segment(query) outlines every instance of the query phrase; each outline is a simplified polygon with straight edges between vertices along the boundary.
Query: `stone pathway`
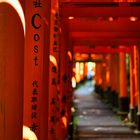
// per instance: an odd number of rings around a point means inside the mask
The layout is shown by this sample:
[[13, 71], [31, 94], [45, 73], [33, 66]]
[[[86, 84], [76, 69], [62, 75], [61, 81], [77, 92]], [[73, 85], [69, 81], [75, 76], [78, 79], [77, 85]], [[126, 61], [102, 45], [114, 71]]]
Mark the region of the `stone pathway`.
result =
[[74, 92], [75, 98], [74, 102], [76, 103], [77, 107], [77, 121], [78, 119], [77, 131], [74, 140], [140, 140], [140, 135], [138, 135], [134, 134], [132, 129], [128, 128], [120, 119], [120, 117], [115, 114], [105, 103], [101, 101], [101, 100], [97, 94], [93, 92], [94, 90], [94, 82], [88, 82], [84, 84], [84, 85], [80, 87]]

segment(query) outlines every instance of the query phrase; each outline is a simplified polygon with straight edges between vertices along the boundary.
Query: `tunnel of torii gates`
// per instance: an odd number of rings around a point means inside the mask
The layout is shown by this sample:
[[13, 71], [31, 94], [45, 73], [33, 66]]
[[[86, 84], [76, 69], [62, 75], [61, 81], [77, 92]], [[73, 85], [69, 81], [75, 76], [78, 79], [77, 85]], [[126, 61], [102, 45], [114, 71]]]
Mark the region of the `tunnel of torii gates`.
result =
[[[138, 45], [111, 47], [98, 47], [85, 49], [77, 48], [73, 49], [73, 47], [69, 40], [69, 36], [60, 19], [59, 15], [59, 4], [57, 0], [52, 1], [42, 0], [0, 0], [0, 140], [19, 140], [23, 139], [54, 140], [64, 140], [67, 136], [69, 125], [71, 121], [72, 92], [71, 79], [76, 76], [73, 70], [75, 68], [74, 57], [76, 61], [77, 52], [81, 54], [84, 53], [86, 54], [90, 52], [90, 60], [92, 56], [95, 60], [95, 77], [97, 87], [101, 86], [104, 91], [110, 86], [112, 96], [117, 94], [119, 105], [118, 107], [121, 112], [130, 112], [131, 122], [135, 122], [138, 130], [140, 130], [140, 95], [139, 78], [140, 67], [139, 63], [140, 53], [140, 49]], [[126, 68], [126, 56], [129, 57], [130, 62], [129, 75], [127, 75], [128, 70]], [[86, 64], [84, 62], [84, 72], [80, 80], [87, 75]], [[128, 94], [128, 78], [130, 83], [130, 94]], [[22, 137], [22, 131], [24, 132]]]

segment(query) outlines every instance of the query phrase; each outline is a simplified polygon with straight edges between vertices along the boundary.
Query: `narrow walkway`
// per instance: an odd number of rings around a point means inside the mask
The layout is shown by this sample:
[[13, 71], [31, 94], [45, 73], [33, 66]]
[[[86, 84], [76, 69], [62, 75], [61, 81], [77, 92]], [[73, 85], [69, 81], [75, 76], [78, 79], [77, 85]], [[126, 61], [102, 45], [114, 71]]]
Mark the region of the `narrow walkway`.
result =
[[135, 135], [132, 130], [123, 124], [120, 119], [106, 104], [102, 102], [97, 94], [93, 92], [94, 83], [88, 82], [86, 82], [83, 86], [79, 87], [74, 93], [76, 98], [74, 101], [77, 105], [77, 115], [78, 123], [77, 132], [74, 140], [139, 140], [140, 138], [140, 136], [139, 135]]

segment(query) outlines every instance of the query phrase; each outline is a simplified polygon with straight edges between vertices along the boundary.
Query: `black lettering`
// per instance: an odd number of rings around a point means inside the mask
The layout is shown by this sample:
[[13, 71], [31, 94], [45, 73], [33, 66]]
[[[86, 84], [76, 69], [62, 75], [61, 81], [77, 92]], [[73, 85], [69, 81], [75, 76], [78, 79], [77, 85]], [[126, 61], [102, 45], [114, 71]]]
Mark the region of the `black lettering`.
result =
[[38, 127], [38, 125], [37, 124], [33, 122], [30, 128], [34, 133], [37, 129]]
[[38, 51], [38, 46], [36, 44], [34, 47], [34, 53], [38, 53], [39, 49]]
[[32, 106], [32, 110], [37, 110], [37, 104], [33, 104]]
[[40, 37], [39, 34], [35, 34], [34, 37], [34, 41], [39, 41]]
[[42, 7], [42, 2], [41, 4], [40, 0], [34, 0], [33, 5], [34, 3], [35, 8], [40, 7]]
[[36, 80], [35, 79], [32, 83], [33, 88], [34, 87], [38, 87], [38, 81]]
[[38, 93], [37, 89], [35, 87], [32, 92], [33, 95], [37, 95]]
[[52, 68], [52, 72], [56, 73], [57, 71], [57, 70], [56, 66], [53, 66]]
[[38, 25], [36, 25], [35, 21], [36, 17], [39, 17], [41, 20], [41, 18], [40, 14], [37, 13], [33, 15], [32, 18], [32, 22], [31, 20], [32, 24], [32, 25], [35, 29], [39, 29], [41, 27], [41, 23]]
[[32, 119], [36, 119], [37, 117], [37, 113], [36, 112], [32, 112], [31, 117]]
[[35, 66], [38, 66], [38, 62], [37, 64], [38, 59], [36, 55], [34, 59], [33, 58]]

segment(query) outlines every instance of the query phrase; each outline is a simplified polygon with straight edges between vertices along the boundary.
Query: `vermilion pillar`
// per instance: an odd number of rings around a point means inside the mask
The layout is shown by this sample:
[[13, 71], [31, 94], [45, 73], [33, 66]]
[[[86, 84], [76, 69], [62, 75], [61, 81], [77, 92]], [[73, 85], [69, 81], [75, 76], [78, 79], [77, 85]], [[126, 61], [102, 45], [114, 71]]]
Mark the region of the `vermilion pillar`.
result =
[[101, 85], [103, 80], [102, 77], [102, 63], [98, 62], [100, 63], [96, 63], [95, 74], [95, 80], [97, 85]]
[[50, 56], [49, 73], [49, 96], [48, 117], [48, 140], [56, 140], [58, 136], [58, 129], [61, 129], [58, 127], [60, 124], [60, 106], [60, 102], [59, 81], [59, 65], [58, 67], [59, 61], [59, 49], [60, 51], [59, 44], [60, 44], [59, 39], [60, 39], [59, 34], [59, 21], [58, 4], [58, 0], [54, 0], [52, 1], [51, 2], [51, 13], [50, 30]]
[[72, 47], [73, 46], [69, 45], [67, 53], [68, 57], [67, 68], [67, 78], [68, 76], [67, 80], [68, 78], [67, 85], [67, 91], [66, 89], [67, 95], [67, 119], [68, 133], [69, 137], [71, 137], [72, 140], [73, 131], [72, 126], [73, 128], [73, 115], [71, 111], [71, 107], [73, 106], [72, 101], [73, 103], [73, 94], [72, 85], [72, 81], [73, 71], [72, 73], [73, 61]]
[[105, 91], [106, 88], [106, 74], [107, 64], [105, 58], [106, 60], [106, 55], [104, 53], [103, 57], [102, 70], [102, 86]]
[[48, 80], [49, 68], [48, 70], [49, 64], [49, 54], [50, 36], [49, 31], [50, 31], [49, 27], [50, 9], [50, 1], [46, 0], [35, 1], [33, 0], [26, 0], [25, 10], [26, 18], [26, 27], [25, 48], [25, 62], [24, 93], [24, 124], [28, 127], [36, 134], [38, 139], [41, 140], [47, 139], [47, 132], [48, 122], [47, 120], [48, 116], [47, 111], [48, 113]]
[[135, 89], [135, 83], [134, 76], [135, 78], [134, 67], [134, 48], [132, 45], [131, 49], [130, 60], [130, 113], [131, 117], [130, 115], [130, 121], [133, 122], [135, 121], [135, 101], [134, 97]]
[[60, 131], [61, 136], [60, 140], [62, 139], [66, 139], [67, 134], [68, 130], [68, 125], [67, 127], [68, 119], [68, 115], [67, 104], [68, 98], [67, 96], [68, 92], [67, 94], [68, 77], [67, 72], [68, 66], [67, 68], [68, 64], [68, 35], [67, 28], [65, 28], [65, 24], [67, 24], [65, 20], [61, 20], [61, 37], [60, 54], [60, 92], [61, 98], [60, 102], [61, 100], [60, 115], [60, 119], [62, 123], [61, 124], [60, 129], [61, 133]]
[[[0, 1], [0, 140], [16, 140], [14, 139], [21, 140], [22, 138], [23, 114], [23, 79], [24, 71], [23, 73], [24, 67], [24, 34], [23, 25], [25, 21], [21, 19], [19, 14], [18, 13], [17, 8], [15, 5], [9, 3], [4, 3]], [[19, 6], [20, 10], [22, 10], [18, 2], [17, 6]]]
[[134, 68], [135, 72], [134, 70], [135, 78], [135, 104], [137, 107], [137, 122], [136, 120], [137, 126], [137, 131], [135, 132], [140, 133], [140, 85], [139, 87], [140, 81], [140, 72], [139, 74], [140, 66], [140, 57], [139, 52], [140, 54], [139, 50], [140, 52], [139, 46], [134, 46]]
[[112, 53], [111, 58], [110, 62], [111, 60], [110, 69], [110, 77], [111, 91], [111, 98], [112, 96], [111, 101], [112, 105], [116, 108], [118, 107], [118, 95], [119, 91], [118, 93], [119, 89], [119, 59], [118, 54], [113, 54]]
[[119, 69], [119, 61], [118, 54], [112, 54], [111, 57], [110, 73], [110, 79], [111, 83], [110, 81], [111, 85], [113, 91], [114, 89], [117, 93], [118, 92], [119, 86], [119, 81], [118, 83], [119, 79], [119, 73], [118, 75]]
[[107, 54], [106, 57], [106, 87], [110, 87], [111, 85], [110, 77], [111, 67], [111, 54]]
[[121, 112], [127, 112], [129, 109], [128, 99], [127, 86], [127, 81], [126, 68], [125, 53], [121, 52], [120, 52], [119, 56], [120, 60], [120, 66], [119, 64], [120, 72], [120, 79], [119, 77], [120, 83], [120, 87], [119, 102], [119, 108]]
[[84, 66], [84, 78], [87, 77], [88, 67], [87, 68], [87, 63], [85, 61]]

